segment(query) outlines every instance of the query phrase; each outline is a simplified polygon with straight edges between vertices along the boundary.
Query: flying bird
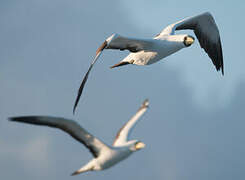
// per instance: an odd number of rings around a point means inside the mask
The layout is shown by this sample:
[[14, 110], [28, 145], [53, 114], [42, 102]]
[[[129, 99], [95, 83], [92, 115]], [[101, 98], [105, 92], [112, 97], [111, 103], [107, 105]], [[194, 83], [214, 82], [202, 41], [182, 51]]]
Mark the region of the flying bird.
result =
[[12, 117], [8, 120], [12, 121], [31, 124], [38, 125], [47, 126], [60, 129], [71, 135], [75, 139], [79, 142], [86, 146], [90, 151], [94, 157], [94, 158], [85, 165], [70, 175], [76, 175], [84, 172], [91, 171], [97, 171], [109, 168], [130, 156], [132, 153], [137, 151], [145, 147], [144, 143], [138, 140], [128, 140], [130, 134], [133, 128], [136, 124], [140, 117], [144, 114], [148, 107], [150, 101], [145, 100], [134, 116], [121, 128], [117, 134], [112, 146], [107, 145], [103, 142], [88, 132], [77, 123], [75, 121], [62, 118], [58, 117], [42, 116], [30, 116]]
[[106, 49], [110, 49], [129, 50], [131, 53], [118, 63], [112, 66], [111, 68], [117, 67], [129, 64], [142, 65], [149, 65], [154, 63], [184, 48], [188, 47], [192, 45], [194, 41], [194, 37], [187, 34], [175, 34], [175, 31], [180, 30], [184, 30], [188, 29], [193, 30], [200, 44], [201, 48], [203, 48], [210, 58], [215, 66], [217, 71], [221, 70], [224, 76], [224, 71], [222, 49], [220, 37], [218, 28], [212, 15], [208, 12], [202, 14], [195, 16], [186, 18], [173, 24], [169, 25], [165, 28], [157, 35], [151, 39], [146, 39], [130, 38], [121, 36], [117, 34], [112, 35], [104, 41], [104, 43], [96, 50], [96, 55], [89, 68], [82, 82], [78, 91], [77, 97], [73, 109], [73, 113], [74, 113], [78, 103], [89, 74], [93, 66], [105, 48]]

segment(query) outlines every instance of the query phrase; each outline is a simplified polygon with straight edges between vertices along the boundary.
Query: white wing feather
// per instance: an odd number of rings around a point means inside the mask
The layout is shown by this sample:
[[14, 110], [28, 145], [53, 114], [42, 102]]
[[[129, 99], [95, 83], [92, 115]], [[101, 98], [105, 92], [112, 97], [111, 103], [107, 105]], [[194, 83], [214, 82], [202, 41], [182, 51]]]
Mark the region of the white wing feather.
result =
[[114, 141], [113, 146], [119, 146], [123, 145], [128, 142], [127, 141], [129, 136], [136, 124], [140, 118], [146, 111], [149, 105], [149, 101], [147, 100], [145, 100], [139, 109], [133, 117], [121, 128], [117, 134], [117, 135]]

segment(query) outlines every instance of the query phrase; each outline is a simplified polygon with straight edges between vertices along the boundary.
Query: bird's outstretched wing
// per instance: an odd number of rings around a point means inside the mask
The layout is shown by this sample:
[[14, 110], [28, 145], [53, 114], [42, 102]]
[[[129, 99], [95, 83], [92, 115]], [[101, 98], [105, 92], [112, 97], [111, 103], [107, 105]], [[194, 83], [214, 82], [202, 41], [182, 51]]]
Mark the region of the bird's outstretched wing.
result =
[[149, 105], [149, 101], [146, 99], [142, 104], [141, 106], [133, 117], [119, 130], [114, 141], [113, 146], [119, 146], [124, 145], [127, 141], [129, 136], [132, 131], [133, 127], [135, 127], [136, 123], [140, 118], [146, 111]]
[[142, 39], [134, 38], [124, 37], [117, 34], [114, 34], [111, 36], [106, 40], [107, 44], [106, 49], [114, 49], [125, 50], [129, 50], [131, 52], [137, 52], [143, 50], [147, 50], [151, 47], [152, 41], [149, 39]]
[[97, 49], [96, 54], [96, 55], [89, 68], [87, 72], [84, 77], [79, 89], [73, 109], [73, 114], [74, 114], [80, 98], [82, 94], [85, 84], [88, 78], [90, 72], [93, 66], [105, 48], [106, 49], [111, 49], [128, 50], [131, 52], [137, 52], [142, 50], [146, 50], [150, 48], [151, 46], [151, 41], [146, 39], [147, 40], [140, 39], [123, 37], [117, 34], [113, 34], [113, 35], [106, 39], [102, 45]]
[[64, 131], [70, 135], [78, 141], [86, 146], [90, 151], [93, 155], [94, 157], [98, 157], [98, 156], [102, 150], [103, 151], [106, 147], [106, 149], [109, 148], [109, 147], [89, 133], [77, 123], [75, 121], [62, 118], [58, 117], [42, 116], [22, 116], [18, 117], [12, 117], [8, 120], [12, 121], [31, 124], [38, 125], [47, 126], [60, 129]]
[[202, 14], [184, 19], [168, 26], [158, 35], [154, 38], [156, 39], [160, 38], [165, 35], [173, 35], [175, 32], [175, 30], [182, 30], [189, 29], [193, 30], [199, 41], [200, 45], [205, 51], [211, 59], [216, 68], [217, 71], [221, 70], [223, 75], [224, 75], [224, 70], [223, 59], [222, 48], [219, 31], [214, 19], [212, 15], [208, 12]]
[[96, 52], [96, 55], [94, 59], [90, 65], [90, 66], [84, 77], [82, 82], [79, 88], [75, 102], [74, 106], [73, 107], [73, 114], [75, 114], [75, 111], [81, 96], [83, 91], [83, 89], [88, 78], [90, 72], [93, 66], [99, 57], [105, 47], [106, 43], [105, 41]]

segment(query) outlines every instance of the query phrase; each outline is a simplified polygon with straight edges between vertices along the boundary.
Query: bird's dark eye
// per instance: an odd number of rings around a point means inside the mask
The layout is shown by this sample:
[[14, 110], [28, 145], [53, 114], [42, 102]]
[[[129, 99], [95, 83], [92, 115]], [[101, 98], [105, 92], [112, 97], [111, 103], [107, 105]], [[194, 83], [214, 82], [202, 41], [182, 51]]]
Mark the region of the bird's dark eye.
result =
[[184, 44], [187, 48], [188, 46], [187, 42], [186, 44], [187, 37], [184, 37]]

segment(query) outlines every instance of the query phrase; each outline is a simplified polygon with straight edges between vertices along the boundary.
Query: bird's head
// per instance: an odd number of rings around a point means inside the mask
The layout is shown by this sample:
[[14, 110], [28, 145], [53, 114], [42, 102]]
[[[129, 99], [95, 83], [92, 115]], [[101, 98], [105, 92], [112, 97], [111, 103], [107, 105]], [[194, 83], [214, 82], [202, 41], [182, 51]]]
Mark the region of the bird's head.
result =
[[137, 151], [145, 147], [146, 146], [143, 142], [139, 141], [135, 141], [131, 143], [130, 148], [130, 149], [132, 152]]
[[194, 43], [195, 39], [193, 36], [187, 35], [184, 37], [184, 41], [183, 42], [186, 47], [188, 47]]

